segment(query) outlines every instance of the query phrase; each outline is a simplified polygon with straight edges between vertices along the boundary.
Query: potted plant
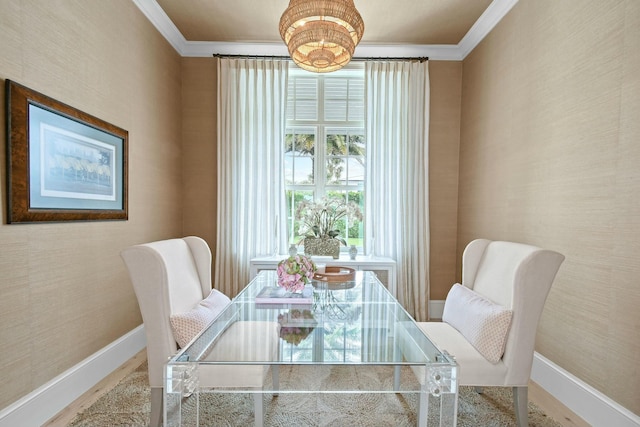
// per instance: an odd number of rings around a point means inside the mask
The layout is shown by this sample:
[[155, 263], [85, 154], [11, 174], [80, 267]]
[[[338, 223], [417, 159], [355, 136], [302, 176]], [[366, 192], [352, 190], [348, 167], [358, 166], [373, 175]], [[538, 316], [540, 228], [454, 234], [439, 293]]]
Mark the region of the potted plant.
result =
[[360, 208], [353, 202], [348, 203], [341, 199], [335, 198], [324, 198], [319, 201], [314, 202], [305, 200], [298, 204], [295, 215], [296, 219], [302, 221], [300, 229], [300, 234], [304, 236], [303, 241], [305, 254], [310, 255], [322, 255], [331, 256], [336, 259], [339, 258], [340, 248], [340, 244], [347, 245], [346, 240], [340, 236], [340, 232], [338, 229], [338, 223], [341, 219], [346, 218], [362, 221], [363, 217]]

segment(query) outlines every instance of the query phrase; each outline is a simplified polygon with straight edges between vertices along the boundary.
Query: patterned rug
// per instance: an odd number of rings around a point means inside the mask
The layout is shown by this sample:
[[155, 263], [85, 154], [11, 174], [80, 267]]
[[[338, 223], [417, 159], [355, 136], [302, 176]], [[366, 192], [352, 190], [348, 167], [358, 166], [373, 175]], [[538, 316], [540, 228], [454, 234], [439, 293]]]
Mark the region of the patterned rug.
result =
[[[284, 427], [344, 427], [348, 426], [379, 427], [387, 426], [392, 427], [416, 426], [417, 397], [414, 393], [352, 394], [318, 393], [310, 394], [282, 394], [276, 397], [265, 394], [265, 426]], [[150, 407], [147, 366], [145, 361], [138, 369], [126, 377], [90, 407], [77, 415], [68, 427], [93, 427], [110, 426], [148, 427]], [[477, 394], [472, 387], [460, 387], [458, 403], [458, 427], [504, 427], [516, 425], [510, 388], [485, 388], [483, 394]], [[219, 427], [244, 427], [253, 425], [253, 397], [247, 394], [204, 394], [200, 402], [200, 425]], [[306, 381], [313, 390], [321, 390], [329, 384], [343, 383], [364, 389], [373, 386], [378, 382], [388, 383], [393, 380], [389, 370], [372, 368], [365, 371], [347, 367], [314, 371], [313, 380], [307, 374], [303, 379], [295, 368], [281, 368], [280, 376], [281, 386], [286, 388], [286, 381]], [[558, 423], [548, 417], [534, 404], [529, 403], [529, 427], [561, 427]], [[435, 411], [430, 411], [430, 419]]]

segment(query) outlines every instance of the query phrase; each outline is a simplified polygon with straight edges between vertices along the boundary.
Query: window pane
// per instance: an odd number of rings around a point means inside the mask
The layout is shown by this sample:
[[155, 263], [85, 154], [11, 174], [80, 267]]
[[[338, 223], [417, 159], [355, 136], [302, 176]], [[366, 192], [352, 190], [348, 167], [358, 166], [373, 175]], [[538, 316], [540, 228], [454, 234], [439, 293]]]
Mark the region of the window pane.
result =
[[314, 159], [311, 157], [295, 157], [291, 155], [285, 154], [285, 185], [306, 184], [313, 184], [314, 180]]
[[347, 142], [347, 135], [331, 133], [327, 134], [326, 141], [326, 150], [327, 156], [346, 155], [348, 151]]
[[[313, 156], [315, 153], [315, 134], [313, 133], [295, 133], [294, 145], [293, 149], [298, 155]], [[305, 130], [301, 130], [304, 132]]]
[[311, 157], [296, 157], [294, 164], [294, 184], [314, 184], [314, 159]]
[[366, 156], [366, 150], [365, 139], [364, 135], [360, 134], [353, 134], [349, 136], [349, 154], [360, 156]]
[[364, 163], [364, 157], [351, 157], [347, 159], [347, 180], [349, 185], [358, 185], [364, 183], [365, 174]]
[[[345, 180], [347, 179], [346, 158], [348, 151], [348, 135], [343, 133], [328, 133], [326, 140], [326, 176], [327, 184], [334, 185], [345, 184]], [[340, 132], [338, 129], [334, 132]]]
[[327, 184], [332, 185], [345, 184], [345, 180], [347, 179], [346, 162], [344, 158], [332, 156], [327, 158], [326, 165], [326, 176]]
[[[363, 247], [364, 231], [363, 220], [359, 218], [353, 218], [349, 223], [347, 243], [350, 245], [355, 245], [358, 247]], [[348, 201], [356, 204], [359, 208], [361, 213], [364, 213], [364, 191], [361, 190], [357, 191], [352, 191], [348, 192], [347, 197]]]
[[285, 185], [294, 183], [294, 158], [292, 152], [286, 152], [284, 156], [284, 171]]
[[295, 128], [288, 130], [285, 136], [285, 184], [312, 184], [314, 180], [315, 150], [315, 141], [316, 137], [314, 128]]
[[303, 200], [313, 200], [313, 190], [286, 190], [287, 200], [287, 221], [289, 244], [297, 244], [304, 238], [299, 235], [300, 225], [300, 221], [295, 219], [295, 212], [298, 204]]

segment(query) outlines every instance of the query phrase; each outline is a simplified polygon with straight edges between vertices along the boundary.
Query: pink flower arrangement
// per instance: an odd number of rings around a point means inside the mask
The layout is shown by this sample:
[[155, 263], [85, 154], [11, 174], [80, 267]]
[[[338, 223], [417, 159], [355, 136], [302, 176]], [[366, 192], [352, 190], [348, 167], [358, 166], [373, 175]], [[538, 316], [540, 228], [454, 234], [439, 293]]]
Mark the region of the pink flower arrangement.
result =
[[314, 329], [317, 323], [313, 314], [310, 310], [305, 309], [305, 310], [294, 309], [278, 315], [278, 322], [280, 326], [279, 336], [285, 341], [296, 346], [309, 336]]
[[303, 255], [295, 255], [281, 261], [278, 265], [277, 269], [278, 285], [282, 287], [289, 292], [298, 292], [302, 291], [307, 283], [312, 279], [317, 268], [314, 262], [309, 258]]

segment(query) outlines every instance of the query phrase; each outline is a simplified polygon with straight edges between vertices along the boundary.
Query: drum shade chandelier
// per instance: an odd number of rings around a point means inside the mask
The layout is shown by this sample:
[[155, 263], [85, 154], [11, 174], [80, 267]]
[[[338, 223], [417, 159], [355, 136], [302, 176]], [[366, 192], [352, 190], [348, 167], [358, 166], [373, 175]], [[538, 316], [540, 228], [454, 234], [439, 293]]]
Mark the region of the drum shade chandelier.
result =
[[280, 34], [288, 48], [289, 53], [294, 62], [303, 69], [314, 72], [323, 73], [335, 71], [343, 67], [352, 59], [354, 52], [364, 33], [364, 23], [352, 0], [290, 0], [288, 8], [284, 12], [280, 20], [279, 28]]

